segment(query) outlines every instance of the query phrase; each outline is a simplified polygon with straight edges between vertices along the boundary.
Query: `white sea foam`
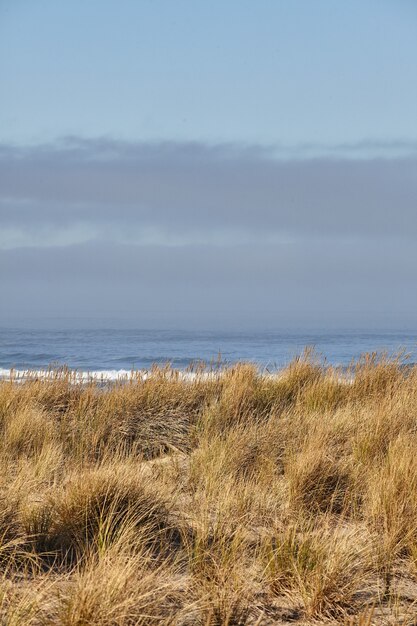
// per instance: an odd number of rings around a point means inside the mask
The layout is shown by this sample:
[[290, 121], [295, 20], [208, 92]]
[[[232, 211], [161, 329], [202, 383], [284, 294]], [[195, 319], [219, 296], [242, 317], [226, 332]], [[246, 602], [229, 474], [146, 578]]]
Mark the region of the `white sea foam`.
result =
[[[18, 369], [9, 369], [0, 367], [0, 380], [10, 380], [19, 381], [39, 379], [48, 380], [53, 380], [62, 377], [69, 377], [72, 382], [120, 382], [132, 380], [145, 380], [150, 377], [155, 376], [156, 372], [152, 370], [131, 370], [121, 369], [81, 371], [82, 370], [60, 369], [32, 369], [28, 370]], [[202, 371], [198, 372], [175, 370], [177, 369], [156, 370], [163, 373], [167, 377], [193, 381], [198, 377], [203, 378], [214, 378], [220, 375], [221, 371]]]
[[[111, 381], [120, 379], [124, 379], [132, 377], [132, 372], [127, 370], [85, 371], [74, 370], [32, 369], [28, 370], [0, 368], [0, 378], [5, 379], [14, 378], [12, 379], [45, 378], [49, 378], [50, 379], [69, 374], [69, 376], [81, 381], [93, 379]], [[142, 372], [136, 372], [133, 374], [137, 375], [142, 374]]]

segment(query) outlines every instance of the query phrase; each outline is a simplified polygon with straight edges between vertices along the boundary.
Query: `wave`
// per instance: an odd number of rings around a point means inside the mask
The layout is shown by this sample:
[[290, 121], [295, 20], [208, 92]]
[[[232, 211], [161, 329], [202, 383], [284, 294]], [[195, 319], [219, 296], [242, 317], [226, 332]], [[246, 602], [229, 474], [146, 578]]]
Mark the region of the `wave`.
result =
[[103, 382], [120, 382], [132, 380], [145, 380], [150, 377], [162, 374], [167, 377], [174, 378], [179, 378], [183, 380], [194, 380], [198, 377], [217, 377], [222, 370], [202, 371], [184, 371], [171, 368], [132, 370], [120, 369], [98, 370], [91, 370], [85, 371], [67, 368], [49, 369], [26, 369], [4, 368], [0, 368], [0, 380], [7, 380], [20, 381], [41, 379], [45, 380], [68, 379], [72, 382], [95, 382], [99, 383]]
[[13, 378], [11, 379], [55, 378], [67, 376], [73, 377], [82, 381], [91, 379], [106, 380], [110, 381], [114, 380], [130, 378], [133, 376], [144, 375], [146, 372], [138, 371], [131, 371], [123, 369], [118, 370], [114, 369], [110, 370], [83, 371], [60, 368], [56, 370], [52, 369], [26, 369], [4, 368], [0, 368], [0, 378], [3, 379]]

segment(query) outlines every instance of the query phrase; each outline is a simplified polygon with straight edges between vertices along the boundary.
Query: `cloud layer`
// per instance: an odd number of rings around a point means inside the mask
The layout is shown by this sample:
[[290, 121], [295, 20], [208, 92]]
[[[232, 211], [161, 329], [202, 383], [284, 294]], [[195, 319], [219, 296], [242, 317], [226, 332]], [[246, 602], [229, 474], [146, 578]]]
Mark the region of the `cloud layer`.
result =
[[126, 315], [137, 325], [191, 323], [195, 326], [281, 324], [298, 323], [367, 324], [373, 315], [387, 322], [411, 323], [417, 308], [415, 282], [417, 275], [417, 152], [412, 144], [370, 145], [334, 149], [332, 154], [311, 155], [312, 149], [298, 152], [248, 146], [189, 144], [146, 144], [74, 139], [52, 145], [21, 148], [3, 145], [0, 149], [0, 276], [4, 297], [0, 318], [9, 321], [26, 311], [39, 315]]

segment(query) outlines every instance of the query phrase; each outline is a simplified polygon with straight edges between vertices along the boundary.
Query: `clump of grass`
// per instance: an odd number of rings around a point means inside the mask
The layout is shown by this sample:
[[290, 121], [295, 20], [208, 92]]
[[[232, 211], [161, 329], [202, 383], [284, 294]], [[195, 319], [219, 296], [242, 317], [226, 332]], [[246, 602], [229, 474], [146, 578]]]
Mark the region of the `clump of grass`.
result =
[[26, 492], [21, 486], [20, 478], [6, 473], [0, 480], [0, 570], [5, 571], [11, 566], [14, 567], [16, 560], [21, 558], [24, 554], [25, 535], [22, 523], [21, 514], [22, 505]]
[[8, 419], [4, 421], [4, 428], [2, 446], [7, 453], [16, 456], [26, 456], [38, 454], [42, 451], [42, 448], [54, 439], [54, 429], [53, 422], [46, 412], [32, 407], [23, 407], [15, 412], [9, 414]]
[[106, 554], [102, 559], [91, 558], [71, 576], [63, 590], [61, 586], [52, 590], [52, 601], [43, 618], [43, 623], [47, 625], [68, 626], [83, 626], [87, 624], [94, 626], [129, 626], [134, 625], [143, 626], [166, 623], [173, 619], [179, 594], [179, 588], [175, 571], [171, 565], [154, 566], [146, 554], [127, 555], [119, 552]]
[[12, 494], [2, 491], [4, 492], [0, 492], [0, 554], [15, 540], [21, 536], [20, 529], [20, 522], [18, 514], [19, 501]]
[[352, 477], [347, 464], [331, 455], [324, 447], [314, 447], [318, 442], [313, 439], [313, 445], [309, 444], [298, 453], [291, 453], [285, 467], [285, 474], [288, 480], [290, 505], [295, 508], [312, 513], [325, 513], [329, 512], [340, 514], [348, 510], [348, 494], [352, 487]]
[[49, 585], [46, 581], [40, 580], [29, 584], [22, 580], [22, 575], [10, 570], [0, 576], [0, 622], [6, 626], [35, 625], [39, 624], [39, 618], [48, 596]]
[[380, 354], [376, 352], [363, 355], [357, 362], [352, 364], [351, 369], [353, 383], [351, 389], [354, 396], [366, 398], [366, 400], [384, 397], [390, 397], [401, 387], [407, 374], [404, 366], [407, 360], [407, 356], [403, 351], [391, 357], [385, 353]]
[[364, 577], [369, 567], [369, 550], [363, 546], [363, 539], [340, 527], [331, 528], [326, 521], [317, 527], [310, 522], [299, 527], [290, 527], [280, 534], [273, 537], [266, 553], [267, 557], [266, 571], [273, 592], [278, 595], [286, 594], [301, 602], [305, 615], [313, 618], [342, 616], [348, 608], [352, 606], [354, 596], [364, 585]]
[[378, 552], [378, 564], [384, 583], [384, 596], [390, 594], [394, 566], [397, 558], [403, 556], [413, 556], [417, 542], [417, 468], [416, 447], [417, 441], [415, 436], [398, 438], [390, 444], [385, 458], [381, 464], [374, 469], [369, 478], [365, 513], [371, 528], [379, 535]]
[[[246, 425], [236, 425], [225, 433], [214, 435], [210, 433], [202, 433], [199, 440], [199, 444], [192, 454], [190, 461], [190, 482], [194, 487], [208, 480], [213, 480], [218, 484], [230, 478], [243, 483], [258, 483], [266, 480], [269, 482], [282, 472], [282, 461], [284, 453], [279, 425], [271, 421], [261, 425], [250, 423]], [[211, 472], [206, 472], [209, 467]]]
[[196, 605], [200, 607], [203, 623], [212, 626], [226, 625], [231, 626], [238, 626], [246, 624], [249, 616], [250, 606], [251, 590], [247, 580], [248, 572], [248, 565], [245, 555], [245, 539], [240, 526], [233, 527], [227, 517], [227, 512], [219, 510], [210, 517], [210, 510], [203, 507], [202, 512], [186, 545], [191, 576], [190, 587], [190, 594], [195, 600]]
[[335, 411], [340, 407], [345, 405], [348, 400], [349, 394], [349, 386], [343, 381], [343, 374], [336, 371], [325, 372], [327, 374], [313, 379], [304, 389], [300, 399], [302, 406], [310, 412], [324, 411], [326, 412]]
[[154, 489], [151, 481], [136, 468], [129, 466], [110, 465], [74, 473], [69, 476], [63, 488], [53, 491], [42, 505], [34, 507], [27, 519], [28, 530], [47, 551], [56, 551], [72, 560], [81, 558], [92, 550], [102, 552], [122, 537], [126, 530], [136, 529], [142, 531], [137, 537], [139, 544], [141, 539], [150, 544], [161, 543], [174, 537], [174, 530], [170, 521], [168, 508], [163, 496]]

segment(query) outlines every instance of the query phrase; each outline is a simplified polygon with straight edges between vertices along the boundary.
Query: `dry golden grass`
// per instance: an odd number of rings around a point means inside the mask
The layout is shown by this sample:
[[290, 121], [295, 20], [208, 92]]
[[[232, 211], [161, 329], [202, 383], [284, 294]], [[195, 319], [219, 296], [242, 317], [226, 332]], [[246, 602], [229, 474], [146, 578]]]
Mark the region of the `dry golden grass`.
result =
[[65, 368], [44, 378], [28, 375], [24, 380], [0, 380], [0, 625], [127, 626], [151, 624], [185, 626], [218, 626], [286, 624], [417, 624], [417, 367], [405, 367], [401, 358], [366, 355], [346, 373], [324, 366], [309, 351], [276, 375], [259, 372], [253, 365], [243, 364], [209, 375], [201, 369], [187, 378], [168, 368], [154, 369], [148, 379], [137, 375], [118, 383], [81, 382]]

